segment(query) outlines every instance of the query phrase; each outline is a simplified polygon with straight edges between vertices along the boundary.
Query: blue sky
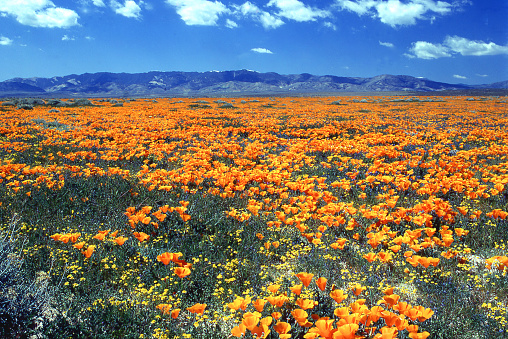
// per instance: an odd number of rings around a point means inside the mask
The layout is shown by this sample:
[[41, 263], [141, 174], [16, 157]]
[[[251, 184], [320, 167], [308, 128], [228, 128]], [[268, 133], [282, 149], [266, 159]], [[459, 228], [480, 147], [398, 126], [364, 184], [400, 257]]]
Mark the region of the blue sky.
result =
[[16, 77], [43, 77], [100, 72], [197, 71], [248, 69], [263, 72], [277, 72], [283, 74], [307, 73], [325, 75], [369, 77], [382, 74], [403, 74], [451, 83], [480, 84], [508, 80], [508, 1], [504, 0], [253, 0], [37, 0], [0, 0], [0, 81]]

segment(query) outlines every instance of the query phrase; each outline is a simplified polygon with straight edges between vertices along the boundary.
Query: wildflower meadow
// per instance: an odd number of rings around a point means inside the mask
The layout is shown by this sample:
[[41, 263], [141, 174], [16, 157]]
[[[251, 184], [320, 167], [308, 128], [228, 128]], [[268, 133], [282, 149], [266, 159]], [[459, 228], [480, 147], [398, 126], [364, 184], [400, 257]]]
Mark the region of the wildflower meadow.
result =
[[331, 97], [116, 99], [91, 99], [87, 105], [17, 107], [0, 105], [0, 338], [302, 338], [348, 339], [359, 338], [508, 338], [508, 114], [506, 97], [345, 96]]

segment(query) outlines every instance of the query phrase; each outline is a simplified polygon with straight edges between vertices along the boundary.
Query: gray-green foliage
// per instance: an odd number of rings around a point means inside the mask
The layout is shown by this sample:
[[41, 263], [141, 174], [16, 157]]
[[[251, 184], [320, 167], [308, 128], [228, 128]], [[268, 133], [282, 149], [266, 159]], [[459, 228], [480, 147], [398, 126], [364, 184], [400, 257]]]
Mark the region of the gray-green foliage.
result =
[[47, 288], [48, 279], [39, 276], [37, 281], [29, 279], [25, 274], [23, 267], [23, 259], [21, 255], [23, 240], [16, 237], [16, 219], [10, 222], [10, 235], [5, 232], [0, 233], [0, 337], [3, 338], [15, 337], [25, 335], [34, 328], [35, 318], [38, 316], [48, 299], [49, 295]]

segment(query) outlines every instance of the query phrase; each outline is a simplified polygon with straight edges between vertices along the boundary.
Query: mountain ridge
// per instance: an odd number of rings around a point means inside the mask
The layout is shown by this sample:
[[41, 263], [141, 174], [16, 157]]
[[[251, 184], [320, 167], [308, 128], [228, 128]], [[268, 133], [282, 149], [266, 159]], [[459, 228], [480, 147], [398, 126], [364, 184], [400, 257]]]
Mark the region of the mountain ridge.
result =
[[332, 75], [314, 75], [307, 73], [285, 75], [272, 72], [264, 73], [248, 70], [193, 72], [173, 71], [153, 71], [141, 73], [118, 73], [106, 72], [75, 74], [45, 78], [40, 77], [26, 78], [14, 78], [0, 82], [0, 97], [12, 96], [75, 97], [116, 97], [151, 96], [156, 97], [195, 96], [254, 95], [277, 95], [334, 93], [359, 92], [433, 92], [480, 89], [508, 89], [508, 81], [472, 86], [461, 84], [451, 84], [403, 75], [384, 74], [368, 78], [354, 77], [344, 77]]

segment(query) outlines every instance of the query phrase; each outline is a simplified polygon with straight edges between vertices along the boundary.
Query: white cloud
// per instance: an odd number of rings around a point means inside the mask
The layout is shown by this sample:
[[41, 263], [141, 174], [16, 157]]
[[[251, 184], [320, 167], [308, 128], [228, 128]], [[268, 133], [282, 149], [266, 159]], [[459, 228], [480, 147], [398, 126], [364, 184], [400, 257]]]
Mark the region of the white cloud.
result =
[[6, 37], [2, 36], [0, 36], [0, 45], [7, 46], [7, 45], [11, 45], [13, 41], [10, 39]]
[[229, 10], [225, 5], [218, 1], [198, 0], [166, 0], [167, 3], [175, 7], [177, 12], [185, 23], [188, 25], [205, 25], [209, 26], [216, 25], [220, 14], [229, 13]]
[[76, 39], [73, 37], [67, 36], [69, 35], [65, 35], [62, 37], [62, 41], [72, 41]]
[[454, 5], [444, 1], [426, 0], [411, 0], [404, 2], [397, 0], [336, 0], [336, 4], [342, 9], [354, 12], [360, 15], [368, 14], [393, 27], [400, 25], [415, 25], [417, 20], [429, 19], [433, 20], [436, 16], [426, 17], [426, 13], [448, 14]]
[[454, 74], [453, 77], [459, 79], [467, 79], [467, 77], [465, 76]]
[[268, 54], [273, 54], [273, 52], [268, 49], [264, 48], [253, 48], [250, 50], [257, 53]]
[[284, 21], [280, 19], [280, 18], [260, 9], [254, 4], [248, 1], [239, 6], [235, 5], [231, 6], [235, 9], [235, 14], [240, 15], [246, 17], [250, 17], [254, 20], [260, 22], [262, 26], [266, 29], [273, 29], [279, 27], [284, 24]]
[[235, 22], [229, 19], [227, 19], [226, 22], [226, 27], [231, 28], [237, 28], [238, 26], [239, 25]]
[[14, 17], [21, 24], [34, 27], [57, 28], [65, 28], [77, 25], [79, 16], [75, 11], [60, 7], [56, 7], [52, 1], [48, 0], [25, 0], [21, 1], [17, 0], [2, 0], [0, 3], [0, 15], [5, 16], [9, 15]]
[[244, 16], [247, 15], [256, 15], [261, 13], [261, 11], [256, 5], [251, 3], [251, 2], [248, 1], [243, 4], [239, 6], [236, 6], [236, 7]]
[[376, 1], [372, 0], [357, 0], [353, 1], [347, 0], [337, 0], [336, 3], [343, 9], [357, 13], [359, 15], [363, 15], [369, 13], [370, 9], [376, 5]]
[[278, 7], [280, 11], [278, 15], [285, 18], [301, 22], [308, 21], [314, 21], [318, 18], [321, 18], [330, 16], [330, 12], [323, 10], [318, 9], [307, 6], [300, 1], [296, 0], [271, 0], [266, 6], [273, 6]]
[[428, 10], [421, 4], [417, 3], [410, 3], [406, 4], [402, 3], [398, 0], [390, 0], [387, 2], [383, 2], [376, 5], [376, 8], [380, 21], [393, 27], [400, 25], [416, 25], [416, 19], [421, 19], [423, 14]]
[[262, 12], [259, 18], [259, 20], [265, 29], [274, 28], [280, 27], [280, 26], [284, 24], [284, 22], [280, 18], [276, 17], [271, 14], [267, 12]]
[[379, 41], [379, 43], [381, 46], [390, 47], [388, 48], [393, 48], [394, 46], [394, 44], [389, 42], [383, 42]]
[[434, 59], [444, 57], [450, 57], [454, 54], [459, 54], [465, 56], [479, 56], [508, 54], [508, 46], [501, 46], [492, 42], [488, 43], [481, 41], [473, 41], [466, 38], [455, 36], [447, 36], [442, 44], [435, 44], [423, 41], [418, 41], [414, 43], [410, 50], [411, 53], [406, 56], [424, 59]]
[[428, 42], [422, 41], [416, 41], [410, 50], [411, 54], [405, 54], [410, 57], [414, 57], [422, 59], [435, 59], [443, 57], [450, 57], [449, 49], [447, 47], [440, 44], [433, 44]]
[[452, 51], [460, 54], [466, 56], [480, 56], [491, 55], [508, 54], [508, 46], [501, 46], [496, 44], [492, 42], [488, 43], [481, 41], [475, 41], [469, 40], [465, 38], [456, 36], [447, 36], [444, 42], [445, 45], [449, 47]]
[[488, 75], [484, 74], [476, 74], [476, 76], [483, 77], [488, 77]]
[[125, 1], [123, 5], [122, 5], [118, 2], [114, 0], [112, 1], [111, 2], [111, 6], [115, 11], [116, 13], [129, 18], [140, 18], [141, 14], [141, 8], [135, 1], [131, 0], [129, 0]]
[[105, 7], [105, 5], [103, 1], [104, 0], [92, 0], [92, 3], [96, 6], [101, 7]]

